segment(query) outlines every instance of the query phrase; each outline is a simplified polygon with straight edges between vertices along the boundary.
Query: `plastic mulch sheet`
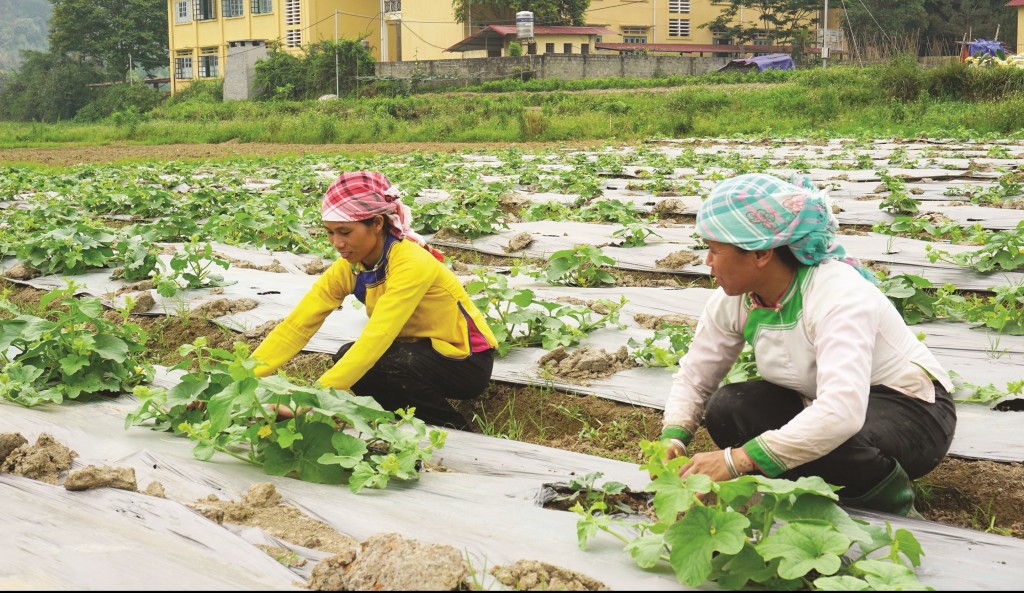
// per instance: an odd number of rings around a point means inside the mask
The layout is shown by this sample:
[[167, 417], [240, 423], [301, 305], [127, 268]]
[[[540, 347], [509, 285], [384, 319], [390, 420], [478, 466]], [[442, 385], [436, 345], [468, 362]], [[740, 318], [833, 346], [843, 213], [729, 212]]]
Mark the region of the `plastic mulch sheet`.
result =
[[[264, 534], [219, 527], [183, 505], [213, 494], [224, 500], [238, 500], [253, 483], [272, 482], [285, 503], [359, 541], [381, 532], [392, 532], [427, 543], [449, 544], [464, 552], [468, 561], [478, 568], [509, 564], [522, 559], [550, 562], [599, 580], [614, 590], [685, 590], [666, 567], [648, 571], [637, 568], [618, 540], [599, 534], [584, 551], [577, 546], [575, 513], [542, 508], [536, 500], [542, 485], [593, 472], [641, 490], [650, 479], [633, 464], [453, 430], [445, 447], [435, 453], [435, 462], [448, 471], [423, 473], [419, 480], [355, 494], [343, 486], [322, 485], [266, 475], [261, 469], [218, 454], [209, 462], [194, 460], [188, 440], [142, 427], [124, 428], [124, 417], [137, 403], [130, 395], [118, 399], [32, 408], [1, 402], [0, 432], [19, 432], [31, 442], [46, 432], [78, 453], [72, 471], [88, 465], [134, 468], [140, 490], [155, 481], [165, 486], [166, 500], [128, 491], [101, 489], [78, 492], [16, 476], [0, 474], [0, 500], [8, 544], [0, 558], [0, 585], [7, 589], [176, 590], [282, 590], [302, 588], [311, 568], [285, 568], [256, 546], [265, 543], [283, 544]], [[917, 575], [923, 584], [942, 590], [1010, 590], [1024, 580], [1024, 540], [894, 516], [854, 513], [870, 522], [911, 529], [926, 554]], [[324, 556], [296, 546], [291, 550], [314, 563]], [[166, 375], [157, 382], [168, 386]]]

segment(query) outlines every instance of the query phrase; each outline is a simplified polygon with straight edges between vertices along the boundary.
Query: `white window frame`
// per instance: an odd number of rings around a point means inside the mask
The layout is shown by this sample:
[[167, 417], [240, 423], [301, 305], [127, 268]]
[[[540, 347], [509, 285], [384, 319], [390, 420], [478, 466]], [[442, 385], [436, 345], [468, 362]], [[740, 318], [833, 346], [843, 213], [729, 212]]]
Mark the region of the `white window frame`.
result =
[[668, 37], [691, 37], [691, 19], [674, 19], [670, 18], [668, 21]]
[[176, 53], [175, 60], [175, 65], [174, 78], [177, 80], [192, 80], [194, 76], [193, 71], [193, 57], [191, 52], [184, 52], [180, 51]]
[[286, 48], [297, 48], [302, 46], [302, 33], [301, 29], [290, 29], [286, 31]]
[[669, 13], [674, 14], [687, 14], [691, 12], [691, 0], [669, 0], [668, 4], [669, 6]]
[[251, 0], [250, 7], [250, 14], [254, 15], [273, 14], [273, 0]]
[[244, 16], [244, 0], [222, 0], [221, 10], [223, 18], [235, 18]]
[[[217, 4], [216, 0], [193, 0], [193, 18], [197, 21], [202, 21], [217, 20]], [[203, 12], [199, 9], [202, 7], [206, 7], [210, 8], [208, 13]]]
[[216, 49], [211, 50], [203, 49], [199, 57], [198, 74], [198, 78], [219, 78], [219, 54]]
[[175, 24], [183, 24], [191, 22], [190, 4], [191, 4], [189, 0], [183, 0], [175, 2]]
[[286, 0], [285, 11], [285, 26], [296, 26], [301, 24], [300, 4], [300, 0]]
[[640, 44], [647, 44], [647, 35], [628, 35], [630, 36], [623, 35], [623, 43]]

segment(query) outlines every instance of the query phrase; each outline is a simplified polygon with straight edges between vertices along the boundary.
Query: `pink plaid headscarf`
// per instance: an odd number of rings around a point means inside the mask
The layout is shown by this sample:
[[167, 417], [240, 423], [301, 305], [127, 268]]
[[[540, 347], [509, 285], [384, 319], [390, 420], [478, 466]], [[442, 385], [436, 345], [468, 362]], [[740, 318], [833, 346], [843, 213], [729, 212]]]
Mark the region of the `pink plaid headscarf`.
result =
[[342, 174], [334, 181], [325, 194], [322, 203], [322, 221], [327, 222], [359, 222], [381, 214], [389, 220], [389, 232], [399, 239], [407, 237], [427, 249], [434, 257], [443, 262], [445, 256], [427, 245], [426, 240], [411, 228], [411, 210], [400, 200], [401, 194], [381, 173], [369, 171], [356, 171]]

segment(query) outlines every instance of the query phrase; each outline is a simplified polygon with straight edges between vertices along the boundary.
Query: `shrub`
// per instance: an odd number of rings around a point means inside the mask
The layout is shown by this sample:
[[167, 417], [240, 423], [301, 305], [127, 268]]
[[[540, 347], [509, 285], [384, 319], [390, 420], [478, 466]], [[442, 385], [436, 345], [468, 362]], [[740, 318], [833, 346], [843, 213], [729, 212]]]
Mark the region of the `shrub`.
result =
[[904, 102], [912, 102], [918, 99], [924, 86], [924, 75], [916, 56], [908, 53], [895, 58], [882, 68], [879, 74], [878, 80], [881, 90], [893, 99]]
[[147, 113], [160, 104], [165, 98], [163, 92], [144, 84], [116, 84], [100, 90], [96, 99], [81, 108], [75, 116], [75, 121], [84, 122], [96, 122], [111, 116], [116, 113]]

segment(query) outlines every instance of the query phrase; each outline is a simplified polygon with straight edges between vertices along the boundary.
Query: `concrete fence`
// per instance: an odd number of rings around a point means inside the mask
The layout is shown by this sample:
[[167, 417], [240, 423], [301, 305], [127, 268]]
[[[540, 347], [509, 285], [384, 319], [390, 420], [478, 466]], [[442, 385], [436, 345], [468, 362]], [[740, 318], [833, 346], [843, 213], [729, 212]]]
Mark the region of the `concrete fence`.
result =
[[514, 77], [570, 80], [619, 77], [644, 78], [697, 75], [716, 70], [730, 61], [731, 58], [634, 55], [550, 55], [397, 62], [377, 63], [376, 77], [407, 81], [418, 81], [425, 84], [477, 83]]

